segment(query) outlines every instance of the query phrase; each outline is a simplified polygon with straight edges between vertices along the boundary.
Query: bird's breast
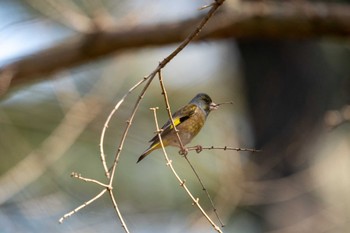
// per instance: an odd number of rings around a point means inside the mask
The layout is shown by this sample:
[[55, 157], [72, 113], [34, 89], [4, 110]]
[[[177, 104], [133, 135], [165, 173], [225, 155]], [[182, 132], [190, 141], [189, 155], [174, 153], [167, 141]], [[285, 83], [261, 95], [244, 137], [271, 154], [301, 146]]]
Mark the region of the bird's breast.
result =
[[[203, 126], [206, 118], [204, 113], [200, 110], [198, 109], [193, 115], [184, 122], [180, 124], [177, 128], [179, 131], [179, 135], [183, 144], [185, 145], [191, 142], [191, 141], [199, 132]], [[177, 139], [177, 137], [171, 144], [175, 146], [179, 146]]]

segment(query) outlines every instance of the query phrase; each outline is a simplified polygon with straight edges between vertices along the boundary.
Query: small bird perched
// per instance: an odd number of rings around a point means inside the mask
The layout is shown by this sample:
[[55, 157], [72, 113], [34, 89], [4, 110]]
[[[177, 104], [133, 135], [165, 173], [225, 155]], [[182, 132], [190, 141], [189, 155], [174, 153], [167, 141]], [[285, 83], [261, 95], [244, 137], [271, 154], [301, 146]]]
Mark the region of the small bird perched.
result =
[[[211, 111], [218, 108], [218, 105], [214, 103], [208, 95], [203, 93], [199, 93], [186, 105], [175, 112], [172, 116], [175, 125], [180, 137], [183, 144], [184, 145], [188, 144], [199, 132], [203, 126], [208, 115]], [[169, 146], [175, 146], [180, 147], [176, 133], [170, 120], [169, 120], [163, 125], [162, 129], [161, 136], [164, 147]], [[151, 143], [150, 147], [144, 151], [137, 161], [137, 163], [143, 159], [154, 150], [161, 148], [161, 146], [158, 135], [156, 135], [148, 142], [152, 142]]]

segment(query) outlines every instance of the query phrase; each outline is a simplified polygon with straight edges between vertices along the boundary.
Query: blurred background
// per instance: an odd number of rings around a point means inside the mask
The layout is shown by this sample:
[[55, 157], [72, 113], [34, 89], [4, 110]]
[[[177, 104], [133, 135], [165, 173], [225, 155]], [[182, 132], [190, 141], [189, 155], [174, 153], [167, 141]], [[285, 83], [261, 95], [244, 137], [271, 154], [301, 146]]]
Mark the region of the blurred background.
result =
[[[205, 126], [191, 144], [206, 146], [225, 146], [262, 149], [259, 153], [215, 150], [189, 153], [189, 157], [213, 199], [218, 213], [225, 224], [224, 232], [256, 233], [323, 232], [350, 232], [350, 47], [347, 39], [269, 39], [256, 37], [252, 38], [209, 40], [192, 43], [162, 70], [173, 111], [186, 104], [196, 93], [207, 92], [215, 102], [233, 101], [234, 105], [225, 105], [210, 115]], [[100, 159], [99, 142], [102, 129], [109, 113], [124, 94], [137, 82], [154, 70], [160, 61], [174, 50], [177, 44], [170, 44], [126, 50], [21, 83], [3, 91], [0, 101], [0, 232], [124, 232], [107, 194], [68, 219], [62, 224], [57, 223], [59, 218], [99, 193], [102, 187], [70, 178], [71, 171], [77, 172], [86, 177], [106, 182]], [[134, 26], [181, 21], [205, 13], [197, 9], [211, 1], [198, 0], [169, 2], [164, 0], [142, 1], [99, 1], [79, 0], [71, 1], [1, 0], [0, 5], [0, 79], [5, 80], [12, 63], [83, 33], [86, 28], [84, 22], [92, 19], [110, 25]], [[194, 206], [166, 165], [162, 153], [157, 151], [137, 165], [136, 159], [148, 146], [148, 140], [154, 135], [155, 127], [150, 107], [159, 106], [159, 122], [166, 122], [167, 116], [158, 81], [154, 79], [135, 118], [121, 155], [114, 182], [116, 198], [130, 232], [215, 232]], [[142, 87], [138, 87], [126, 100], [109, 123], [104, 144], [108, 164], [112, 162], [128, 118]], [[176, 169], [213, 220], [217, 222], [210, 203], [195, 176], [176, 148], [168, 148], [168, 152]], [[226, 1], [222, 9], [232, 6], [238, 1]]]

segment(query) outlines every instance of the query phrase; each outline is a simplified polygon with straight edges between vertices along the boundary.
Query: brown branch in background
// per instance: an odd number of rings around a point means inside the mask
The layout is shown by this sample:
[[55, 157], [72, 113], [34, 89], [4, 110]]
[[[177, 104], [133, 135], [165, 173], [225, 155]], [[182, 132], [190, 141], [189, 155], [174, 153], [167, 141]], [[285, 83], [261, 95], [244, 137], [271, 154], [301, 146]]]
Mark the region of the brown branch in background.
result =
[[187, 187], [184, 180], [183, 181], [177, 173], [172, 164], [172, 160], [170, 160], [166, 152], [161, 136], [161, 132], [162, 132], [159, 127], [156, 111], [159, 108], [151, 108], [152, 112], [153, 110], [154, 117], [157, 133], [163, 152], [165, 158], [167, 163], [166, 164], [171, 170], [177, 179], [180, 183], [180, 186], [183, 187], [186, 192], [192, 200], [193, 202], [199, 209], [203, 215], [209, 222], [217, 232], [222, 233], [221, 229], [217, 226], [204, 210], [199, 203], [199, 199], [194, 197]]
[[[227, 8], [213, 19], [207, 26], [198, 40], [232, 38], [245, 39], [249, 38], [284, 39], [291, 39], [334, 38], [348, 38], [350, 34], [350, 5], [337, 3], [295, 2], [273, 2], [266, 1], [248, 2], [244, 1]], [[201, 15], [196, 18], [170, 23], [163, 23], [155, 25], [144, 25], [136, 27], [119, 27], [93, 31], [92, 33], [81, 34], [66, 40], [55, 46], [21, 58], [0, 68], [0, 76], [11, 73], [11, 87], [29, 82], [60, 70], [73, 67], [112, 53], [149, 46], [161, 46], [183, 41], [187, 33], [204, 17]], [[0, 82], [0, 90], [5, 89], [6, 85]]]

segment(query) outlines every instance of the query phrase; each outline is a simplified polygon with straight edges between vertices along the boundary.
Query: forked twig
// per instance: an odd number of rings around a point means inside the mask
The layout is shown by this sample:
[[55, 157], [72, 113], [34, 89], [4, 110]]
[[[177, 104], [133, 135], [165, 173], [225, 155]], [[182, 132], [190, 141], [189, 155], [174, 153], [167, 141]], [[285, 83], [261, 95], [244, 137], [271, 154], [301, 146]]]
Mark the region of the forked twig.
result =
[[103, 144], [106, 131], [108, 127], [110, 121], [112, 117], [119, 108], [129, 94], [144, 82], [148, 78], [144, 78], [138, 82], [132, 87], [128, 90], [128, 91], [118, 102], [110, 113], [105, 122], [101, 134], [99, 148], [100, 146], [100, 155], [101, 161], [103, 165], [104, 170], [107, 177], [108, 178], [110, 178], [109, 170], [107, 165], [106, 162]]
[[80, 173], [73, 172], [71, 173], [71, 177], [72, 177], [82, 180], [86, 182], [89, 182], [94, 183], [103, 187], [111, 189], [111, 187], [110, 186], [98, 181], [97, 180], [88, 178], [82, 177]]
[[59, 223], [63, 223], [63, 221], [87, 206], [98, 199], [99, 198], [108, 191], [109, 194], [111, 198], [113, 205], [114, 208], [118, 216], [120, 221], [123, 228], [126, 233], [130, 233], [127, 227], [116, 202], [114, 197], [113, 190], [113, 186], [111, 185], [107, 185], [96, 180], [83, 177], [79, 173], [73, 172], [71, 175], [72, 177], [77, 178], [86, 182], [89, 182], [97, 184], [105, 188], [98, 194], [94, 197], [90, 199], [90, 200], [79, 206], [59, 219]]
[[87, 206], [102, 196], [107, 190], [108, 189], [103, 189], [101, 192], [94, 197], [90, 199], [90, 200], [79, 206], [59, 219], [59, 223], [63, 223], [64, 220], [72, 216], [72, 215], [76, 213], [83, 208]]
[[160, 130], [157, 118], [157, 115], [156, 110], [159, 108], [151, 108], [152, 112], [153, 110], [154, 117], [157, 133], [163, 152], [165, 158], [167, 163], [167, 166], [170, 167], [171, 170], [177, 179], [180, 183], [180, 186], [183, 187], [186, 192], [192, 200], [193, 202], [199, 209], [203, 215], [209, 222], [212, 226], [217, 232], [222, 233], [221, 229], [220, 229], [208, 215], [204, 210], [199, 203], [199, 199], [194, 197], [187, 187], [184, 180], [182, 180], [174, 168], [172, 164], [172, 160], [170, 160], [166, 152], [161, 136], [161, 130]]
[[214, 212], [216, 216], [222, 227], [224, 226], [224, 225], [219, 215], [212, 199], [208, 191], [205, 187], [199, 175], [192, 164], [189, 160], [187, 156], [187, 153], [188, 149], [184, 147], [184, 146], [179, 135], [178, 130], [177, 130], [173, 119], [171, 110], [170, 105], [168, 99], [167, 93], [165, 88], [161, 71], [158, 72], [158, 73], [160, 85], [162, 90], [162, 94], [164, 97], [167, 113], [177, 137], [180, 147], [182, 153], [183, 151], [184, 157], [191, 168], [197, 179], [201, 185], [203, 190], [206, 194], [210, 202]]

